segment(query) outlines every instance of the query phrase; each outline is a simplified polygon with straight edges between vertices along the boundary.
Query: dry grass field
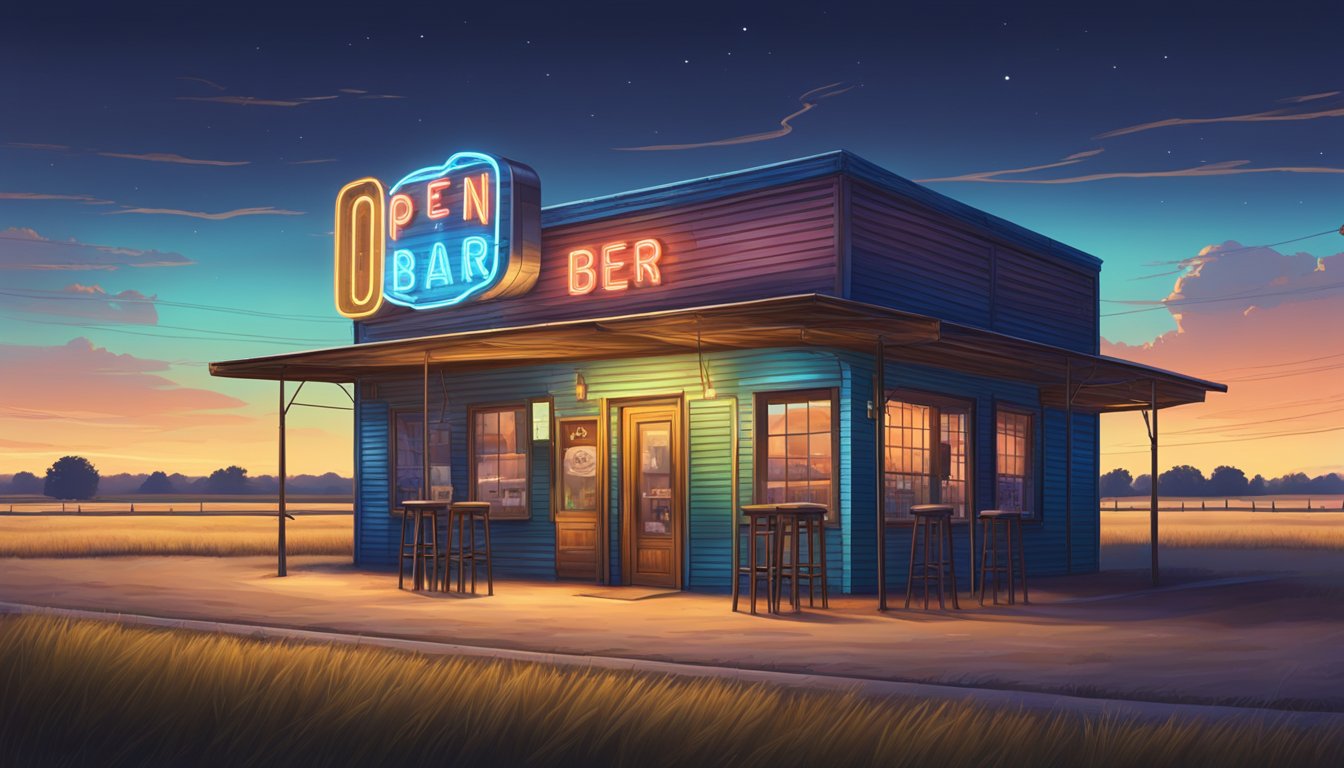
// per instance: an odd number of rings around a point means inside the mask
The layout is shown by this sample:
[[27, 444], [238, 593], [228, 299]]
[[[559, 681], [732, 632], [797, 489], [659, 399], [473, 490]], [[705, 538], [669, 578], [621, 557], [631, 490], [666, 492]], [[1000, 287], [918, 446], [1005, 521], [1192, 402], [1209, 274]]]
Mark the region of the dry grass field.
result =
[[[1344, 550], [1344, 512], [1315, 512], [1287, 513], [1219, 511], [1160, 512], [1160, 541], [1163, 548], [1239, 549]], [[1149, 514], [1145, 512], [1111, 511], [1103, 510], [1101, 516], [1101, 546], [1145, 544], [1149, 543]]]
[[[0, 557], [90, 557], [152, 555], [241, 556], [277, 554], [277, 521], [271, 516], [176, 516], [162, 515], [132, 516], [126, 515], [108, 516], [0, 515]], [[350, 515], [300, 515], [287, 523], [287, 550], [294, 555], [351, 555], [353, 547], [353, 529]]]
[[0, 618], [0, 753], [17, 764], [184, 765], [217, 764], [395, 765], [437, 763], [468, 765], [871, 765], [1338, 766], [1344, 753], [1344, 730], [1170, 720], [1156, 723], [991, 710], [968, 704], [946, 704], [789, 689], [714, 679], [688, 679], [639, 673], [569, 669], [528, 663], [429, 657], [370, 648], [286, 643], [31, 616]]

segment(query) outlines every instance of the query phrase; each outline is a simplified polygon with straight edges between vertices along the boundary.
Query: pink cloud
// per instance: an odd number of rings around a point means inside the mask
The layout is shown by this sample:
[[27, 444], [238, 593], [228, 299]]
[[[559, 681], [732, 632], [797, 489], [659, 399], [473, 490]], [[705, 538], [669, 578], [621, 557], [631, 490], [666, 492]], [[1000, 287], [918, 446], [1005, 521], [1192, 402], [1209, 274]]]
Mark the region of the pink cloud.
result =
[[271, 206], [236, 209], [220, 212], [207, 212], [162, 208], [129, 208], [121, 210], [107, 211], [105, 215], [124, 214], [169, 215], [211, 220], [225, 220], [244, 216], [273, 215], [293, 216], [304, 215], [306, 212], [275, 208]]
[[251, 161], [224, 161], [189, 158], [175, 153], [156, 152], [139, 154], [133, 153], [105, 152], [97, 152], [98, 155], [106, 157], [178, 164], [214, 166], [235, 166], [248, 165]]
[[195, 263], [178, 253], [146, 250], [82, 243], [72, 239], [63, 241], [47, 239], [31, 228], [11, 227], [0, 232], [0, 270], [73, 271], [110, 271], [127, 268], [171, 267], [189, 265]]
[[[1344, 322], [1344, 253], [1319, 258], [1303, 253], [1280, 253], [1271, 248], [1244, 248], [1232, 241], [1203, 249], [1159, 303], [1177, 320], [1178, 328], [1139, 346], [1103, 341], [1102, 353], [1229, 384], [1228, 394], [1210, 396], [1209, 403], [1163, 411], [1161, 466], [1189, 463], [1209, 471], [1218, 464], [1232, 464], [1250, 472], [1281, 474], [1309, 467], [1344, 471], [1344, 407], [1344, 389], [1339, 376], [1344, 364]], [[1130, 414], [1103, 420], [1103, 453], [1109, 465], [1146, 472], [1147, 439], [1141, 421]]]

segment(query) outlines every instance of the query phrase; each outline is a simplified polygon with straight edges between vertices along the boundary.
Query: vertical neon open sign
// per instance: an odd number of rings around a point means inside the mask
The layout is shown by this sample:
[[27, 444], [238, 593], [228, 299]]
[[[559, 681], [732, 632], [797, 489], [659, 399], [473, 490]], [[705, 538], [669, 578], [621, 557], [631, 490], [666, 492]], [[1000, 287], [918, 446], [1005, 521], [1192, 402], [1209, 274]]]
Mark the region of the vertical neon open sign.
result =
[[[346, 186], [338, 197], [336, 231], [336, 301], [339, 312], [353, 318], [368, 318], [379, 311], [383, 301], [418, 310], [453, 306], [472, 301], [523, 294], [534, 285], [539, 271], [540, 241], [540, 194], [538, 178], [529, 167], [479, 152], [457, 152], [441, 165], [423, 168], [406, 175], [384, 194], [376, 179], [364, 179]], [[362, 276], [381, 274], [381, 292], [372, 298]], [[386, 223], [386, 240], [373, 245], [368, 229]]]

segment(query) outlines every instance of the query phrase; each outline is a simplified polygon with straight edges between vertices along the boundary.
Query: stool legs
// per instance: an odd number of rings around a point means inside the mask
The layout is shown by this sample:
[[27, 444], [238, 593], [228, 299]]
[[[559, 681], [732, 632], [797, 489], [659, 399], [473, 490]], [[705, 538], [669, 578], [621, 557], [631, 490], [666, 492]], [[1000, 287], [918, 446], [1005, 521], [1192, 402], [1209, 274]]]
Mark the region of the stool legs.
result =
[[[953, 609], [959, 609], [958, 583], [956, 578], [954, 545], [951, 522], [947, 517], [917, 516], [911, 528], [911, 546], [908, 571], [905, 607], [909, 608], [913, 595], [915, 581], [922, 582], [924, 597], [924, 609], [929, 609], [931, 584], [935, 580], [940, 611], [947, 609], [947, 593], [949, 589]], [[922, 553], [922, 559], [916, 563], [917, 552]]]
[[[1024, 604], [1029, 601], [1023, 539], [1020, 519], [1015, 517], [998, 519], [985, 517], [982, 521], [982, 548], [980, 560], [980, 604], [984, 605], [987, 579], [992, 578], [991, 594], [993, 603], [997, 605], [1001, 573], [1007, 580], [1007, 604], [1012, 605], [1016, 602], [1017, 583], [1020, 579]], [[1000, 529], [1002, 533], [1005, 549], [1005, 561], [1000, 564]]]
[[398, 566], [399, 570], [398, 589], [404, 589], [404, 569], [405, 557], [407, 553], [406, 531], [407, 525], [407, 513], [403, 512], [401, 519], [399, 542], [399, 547]]

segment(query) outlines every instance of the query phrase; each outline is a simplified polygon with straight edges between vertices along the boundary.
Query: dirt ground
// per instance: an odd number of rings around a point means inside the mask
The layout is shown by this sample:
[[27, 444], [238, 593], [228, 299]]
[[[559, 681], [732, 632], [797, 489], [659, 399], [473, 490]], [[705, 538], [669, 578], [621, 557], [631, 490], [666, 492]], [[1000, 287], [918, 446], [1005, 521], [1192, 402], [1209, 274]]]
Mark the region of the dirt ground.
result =
[[1146, 546], [1112, 546], [1105, 549], [1103, 574], [1034, 580], [1031, 605], [981, 607], [963, 596], [963, 611], [894, 610], [880, 615], [871, 596], [836, 598], [829, 609], [779, 617], [732, 613], [727, 595], [676, 594], [635, 601], [582, 597], [594, 588], [584, 584], [498, 581], [494, 598], [398, 592], [394, 574], [358, 570], [341, 557], [293, 558], [289, 578], [275, 578], [273, 558], [150, 557], [0, 560], [0, 600], [29, 604], [389, 636], [524, 650], [648, 659], [809, 673], [1193, 703], [1251, 704], [1344, 711], [1344, 664], [1339, 663], [1344, 626], [1344, 551], [1174, 549], [1163, 553], [1164, 587], [1148, 586]]

